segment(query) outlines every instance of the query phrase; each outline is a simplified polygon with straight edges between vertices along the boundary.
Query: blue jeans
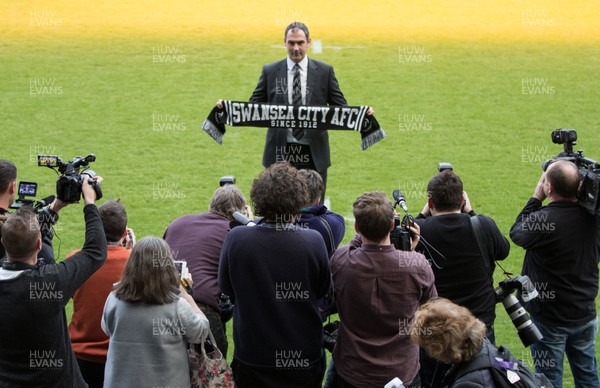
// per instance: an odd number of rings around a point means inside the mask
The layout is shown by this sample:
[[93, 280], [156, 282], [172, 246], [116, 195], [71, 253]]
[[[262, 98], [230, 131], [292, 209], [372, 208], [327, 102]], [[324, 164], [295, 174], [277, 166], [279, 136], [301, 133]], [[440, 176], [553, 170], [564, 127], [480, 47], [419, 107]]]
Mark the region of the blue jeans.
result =
[[333, 385], [332, 385], [334, 377], [336, 374], [333, 357], [331, 357], [330, 362], [327, 368], [325, 376], [324, 388], [333, 388]]
[[536, 372], [542, 373], [548, 378], [555, 388], [563, 388], [563, 368], [564, 354], [566, 354], [572, 371], [576, 388], [591, 387], [600, 387], [597, 361], [595, 355], [595, 339], [598, 329], [598, 317], [583, 325], [575, 327], [556, 327], [544, 324], [532, 317], [533, 323], [537, 326], [544, 338], [540, 341], [530, 346]]

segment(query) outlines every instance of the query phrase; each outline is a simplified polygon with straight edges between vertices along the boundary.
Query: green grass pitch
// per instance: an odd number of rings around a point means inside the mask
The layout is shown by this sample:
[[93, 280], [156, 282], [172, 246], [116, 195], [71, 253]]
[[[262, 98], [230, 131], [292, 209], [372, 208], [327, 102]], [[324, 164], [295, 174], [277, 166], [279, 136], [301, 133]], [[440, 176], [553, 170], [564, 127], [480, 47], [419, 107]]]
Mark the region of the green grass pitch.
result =
[[[222, 175], [235, 175], [240, 188], [248, 196], [252, 181], [260, 171], [265, 130], [260, 128], [229, 128], [220, 146], [199, 128], [218, 98], [247, 101], [256, 84], [262, 64], [285, 57], [279, 36], [204, 36], [200, 33], [102, 34], [55, 33], [50, 27], [41, 27], [32, 32], [11, 35], [0, 42], [0, 131], [4, 140], [0, 157], [17, 163], [20, 180], [39, 182], [39, 197], [54, 194], [56, 174], [35, 164], [37, 153], [59, 154], [64, 160], [94, 152], [98, 160], [90, 167], [104, 177], [104, 199], [119, 199], [124, 203], [138, 238], [151, 235], [161, 236], [170, 221], [183, 214], [207, 211], [209, 200]], [[349, 105], [371, 105], [388, 138], [362, 152], [358, 133], [330, 132], [332, 156], [327, 195], [332, 210], [348, 218], [344, 244], [353, 236], [351, 202], [364, 191], [381, 190], [390, 194], [396, 188], [404, 191], [410, 212], [416, 216], [426, 201], [425, 186], [441, 161], [451, 162], [463, 181], [476, 212], [492, 216], [505, 235], [532, 192], [541, 172], [540, 164], [563, 148], [550, 142], [550, 131], [561, 127], [578, 129], [578, 147], [591, 159], [600, 159], [598, 102], [600, 98], [600, 47], [595, 41], [575, 40], [446, 38], [360, 37], [345, 38], [334, 35], [323, 38], [323, 53], [308, 55], [332, 64]], [[62, 210], [54, 246], [60, 259], [83, 243], [83, 218], [80, 204]], [[531, 358], [502, 307], [497, 306], [496, 343], [507, 345], [513, 353], [531, 363]], [[515, 274], [520, 272], [524, 251], [513, 245], [503, 266]], [[565, 386], [573, 386], [569, 368], [565, 369]], [[500, 271], [496, 270], [496, 283], [502, 279]]]

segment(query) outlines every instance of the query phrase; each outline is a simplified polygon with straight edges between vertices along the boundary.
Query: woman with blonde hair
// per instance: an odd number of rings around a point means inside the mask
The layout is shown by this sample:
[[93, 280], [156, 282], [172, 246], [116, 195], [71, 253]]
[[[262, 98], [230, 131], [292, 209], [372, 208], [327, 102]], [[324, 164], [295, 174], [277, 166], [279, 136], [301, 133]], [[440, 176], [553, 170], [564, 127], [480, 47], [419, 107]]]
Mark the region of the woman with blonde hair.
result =
[[445, 298], [438, 298], [431, 300], [419, 307], [416, 313], [411, 331], [411, 339], [425, 350], [429, 356], [439, 361], [431, 388], [444, 387], [454, 388], [495, 387], [515, 386], [524, 387], [541, 387], [552, 388], [552, 383], [542, 374], [534, 373], [520, 360], [513, 357], [508, 349], [502, 346], [496, 348], [486, 337], [486, 327], [484, 323], [476, 318], [467, 308], [458, 305]]
[[108, 297], [104, 309], [101, 325], [103, 330], [110, 338], [105, 374], [104, 387], [138, 387], [171, 386], [190, 387], [187, 350], [187, 343], [201, 343], [208, 333], [210, 323], [187, 292], [181, 288], [179, 275], [175, 267], [170, 248], [165, 241], [157, 237], [147, 237], [138, 241], [132, 250], [120, 281]]
[[495, 387], [489, 369], [481, 369], [467, 373], [452, 382], [452, 371], [479, 357], [488, 357], [488, 347], [484, 345], [486, 338], [486, 327], [484, 323], [473, 316], [467, 308], [457, 305], [445, 298], [435, 298], [420, 306], [416, 313], [411, 331], [411, 339], [425, 350], [429, 356], [439, 361], [434, 384], [438, 381], [438, 371], [446, 364], [446, 370], [450, 367], [441, 382], [441, 386], [448, 387], [458, 387], [463, 384], [471, 386]]

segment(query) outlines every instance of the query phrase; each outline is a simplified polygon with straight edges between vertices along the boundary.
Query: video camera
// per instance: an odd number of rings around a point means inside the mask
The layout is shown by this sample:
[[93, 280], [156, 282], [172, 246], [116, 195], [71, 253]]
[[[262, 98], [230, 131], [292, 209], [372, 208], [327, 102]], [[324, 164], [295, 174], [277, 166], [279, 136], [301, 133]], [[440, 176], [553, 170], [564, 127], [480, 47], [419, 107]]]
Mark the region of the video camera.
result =
[[87, 179], [94, 189], [96, 194], [96, 199], [102, 198], [102, 192], [100, 186], [96, 181], [91, 179], [97, 175], [93, 170], [89, 170], [89, 163], [93, 162], [97, 159], [93, 153], [85, 157], [78, 156], [65, 163], [57, 155], [38, 155], [38, 166], [43, 166], [48, 167], [60, 173], [56, 186], [58, 199], [68, 203], [78, 202], [81, 197], [83, 180]]
[[390, 239], [392, 243], [397, 250], [407, 251], [411, 251], [411, 236], [410, 227], [414, 222], [413, 218], [409, 214], [404, 196], [400, 190], [394, 190], [392, 194], [395, 201], [394, 204], [394, 210], [399, 205], [404, 210], [405, 214], [401, 222], [399, 216], [395, 215], [394, 218], [394, 228], [390, 233]]
[[564, 144], [564, 149], [556, 156], [542, 163], [542, 168], [545, 172], [550, 164], [557, 160], [564, 160], [572, 162], [578, 167], [579, 173], [582, 178], [577, 194], [578, 204], [584, 208], [589, 212], [597, 216], [600, 215], [600, 165], [597, 161], [584, 157], [582, 150], [574, 151], [572, 146], [576, 144], [577, 136], [577, 132], [573, 129], [557, 129], [552, 132], [551, 137], [553, 143], [558, 144]]
[[514, 290], [519, 290], [522, 300], [527, 302], [537, 297], [538, 293], [528, 276], [524, 275], [506, 279], [500, 282], [498, 287], [495, 289], [496, 297], [496, 303], [502, 302], [506, 311], [517, 330], [522, 343], [526, 347], [541, 340], [543, 337], [539, 330], [531, 320], [527, 312], [522, 306], [517, 298], [512, 294]]
[[55, 197], [54, 196], [50, 196], [38, 201], [29, 198], [35, 198], [37, 193], [37, 182], [20, 181], [18, 188], [18, 197], [15, 201], [10, 207], [12, 209], [18, 209], [24, 206], [31, 206], [36, 213], [37, 213], [45, 206], [49, 204], [54, 201]]
[[[256, 224], [251, 220], [239, 211], [236, 211], [232, 213], [233, 220], [230, 223], [230, 229], [238, 226], [255, 226]], [[235, 186], [236, 180], [235, 176], [231, 175], [221, 176], [219, 183], [220, 187], [231, 184]]]

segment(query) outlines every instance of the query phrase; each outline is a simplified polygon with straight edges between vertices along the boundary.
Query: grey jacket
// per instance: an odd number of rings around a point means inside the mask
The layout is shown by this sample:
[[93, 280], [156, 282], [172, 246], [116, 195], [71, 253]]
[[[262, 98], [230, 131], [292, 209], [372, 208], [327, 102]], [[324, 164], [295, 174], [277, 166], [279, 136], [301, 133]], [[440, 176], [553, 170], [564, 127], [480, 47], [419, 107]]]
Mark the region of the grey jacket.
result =
[[104, 387], [149, 387], [168, 386], [181, 388], [190, 386], [187, 350], [187, 343], [201, 343], [208, 333], [209, 325], [207, 318], [195, 313], [187, 302], [181, 298], [174, 302], [162, 305], [154, 305], [121, 301], [112, 292], [107, 299], [104, 309], [101, 325], [103, 330], [110, 338], [105, 374]]

